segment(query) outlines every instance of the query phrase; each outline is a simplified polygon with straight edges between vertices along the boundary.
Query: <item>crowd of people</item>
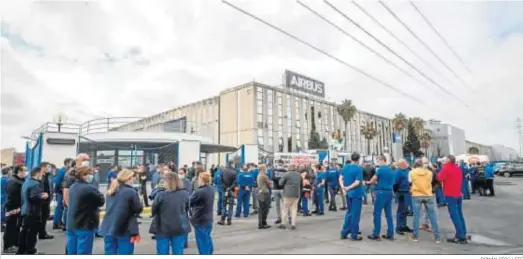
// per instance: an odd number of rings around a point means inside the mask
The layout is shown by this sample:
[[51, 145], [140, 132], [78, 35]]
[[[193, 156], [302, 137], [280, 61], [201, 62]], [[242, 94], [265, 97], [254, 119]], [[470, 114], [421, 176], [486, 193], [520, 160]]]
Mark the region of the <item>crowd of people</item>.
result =
[[[285, 165], [279, 160], [272, 167], [264, 164], [238, 164], [231, 160], [226, 167], [217, 166], [206, 171], [198, 161], [189, 168], [185, 167], [176, 168], [173, 162], [148, 167], [139, 165], [127, 170], [115, 165], [108, 174], [108, 187], [106, 193], [99, 191], [100, 175], [98, 165], [91, 166], [87, 154], [80, 154], [74, 159], [65, 159], [63, 167], [57, 170], [56, 166], [45, 162], [29, 171], [23, 166], [2, 169], [2, 209], [3, 253], [36, 254], [37, 239], [53, 239], [46, 231], [46, 223], [51, 216], [50, 202], [55, 199], [56, 207], [52, 216], [53, 229], [66, 231], [65, 254], [92, 254], [95, 237], [103, 238], [105, 254], [133, 254], [135, 245], [140, 242], [139, 219], [144, 207], [148, 207], [152, 200], [150, 233], [155, 241], [157, 254], [183, 254], [188, 245], [188, 236], [193, 230], [199, 254], [212, 254], [214, 249], [212, 238], [214, 211], [219, 218], [216, 224], [231, 226], [234, 218], [257, 216], [259, 230], [271, 228], [267, 218], [274, 202], [277, 217], [275, 223], [278, 228], [296, 230], [298, 216], [325, 215], [326, 202], [330, 211], [337, 211], [336, 197], [340, 194], [341, 210], [346, 210], [340, 233], [340, 239], [362, 240], [359, 224], [363, 205], [373, 205], [373, 230], [368, 239], [378, 241], [382, 239], [394, 240], [395, 235], [408, 235], [409, 240], [418, 241], [420, 229], [432, 232], [436, 243], [441, 243], [437, 207], [447, 206], [456, 234], [448, 242], [465, 244], [469, 241], [463, 210], [463, 199], [470, 199], [471, 193], [494, 196], [493, 180], [494, 172], [493, 166], [474, 163], [467, 165], [450, 154], [442, 164], [432, 164], [425, 158], [417, 159], [411, 166], [404, 158], [391, 165], [383, 155], [378, 157], [376, 166], [365, 163], [361, 166], [359, 154], [354, 153], [344, 165], [333, 163], [327, 165]], [[381, 234], [382, 211], [385, 215], [387, 227], [385, 234]], [[397, 205], [395, 226], [392, 211], [394, 201]], [[412, 229], [408, 227], [407, 216], [413, 216]], [[100, 223], [100, 210], [105, 204], [105, 213]], [[152, 192], [148, 195], [146, 183], [150, 181]], [[469, 180], [472, 188], [470, 193]]]

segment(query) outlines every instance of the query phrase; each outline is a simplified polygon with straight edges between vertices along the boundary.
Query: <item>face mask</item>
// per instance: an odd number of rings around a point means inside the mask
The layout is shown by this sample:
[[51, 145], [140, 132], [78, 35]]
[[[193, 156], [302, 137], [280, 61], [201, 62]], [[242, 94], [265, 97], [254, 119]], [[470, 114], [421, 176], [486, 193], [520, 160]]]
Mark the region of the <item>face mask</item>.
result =
[[183, 180], [185, 176], [184, 174], [179, 174], [179, 178]]
[[28, 177], [30, 172], [28, 171], [27, 170], [24, 174], [24, 177]]
[[94, 179], [94, 176], [93, 175], [89, 175], [87, 179], [88, 184], [89, 183], [93, 183]]
[[81, 164], [81, 166], [85, 167], [89, 167], [90, 164], [89, 161], [83, 161]]
[[47, 168], [47, 173], [51, 173], [52, 171], [52, 169], [49, 165]]

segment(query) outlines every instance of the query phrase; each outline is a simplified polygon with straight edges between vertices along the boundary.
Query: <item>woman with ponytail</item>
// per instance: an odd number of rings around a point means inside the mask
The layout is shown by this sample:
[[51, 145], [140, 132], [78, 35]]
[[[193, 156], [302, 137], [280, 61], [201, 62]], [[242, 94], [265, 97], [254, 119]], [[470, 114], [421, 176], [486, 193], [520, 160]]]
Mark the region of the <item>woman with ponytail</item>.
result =
[[140, 240], [137, 216], [144, 210], [137, 192], [132, 185], [134, 178], [134, 172], [130, 170], [124, 169], [118, 175], [116, 179], [112, 181], [107, 193], [107, 198], [106, 213], [103, 219], [99, 233], [104, 236], [104, 251], [106, 255], [132, 255], [134, 252], [134, 244]]
[[92, 169], [84, 165], [78, 167], [74, 170], [75, 174], [75, 183], [69, 188], [67, 205], [68, 205], [66, 233], [67, 239], [66, 251], [68, 255], [83, 255], [92, 254], [95, 233], [95, 229], [99, 226], [100, 215], [99, 214], [99, 208], [104, 205], [105, 201], [103, 194], [91, 183], [93, 178]]
[[165, 190], [157, 193], [152, 206], [153, 221], [150, 228], [149, 232], [155, 236], [157, 254], [162, 255], [170, 254], [170, 249], [175, 256], [183, 254], [186, 235], [190, 229], [188, 215], [189, 194], [185, 189], [177, 173], [174, 172], [170, 167], [168, 172], [164, 174], [163, 178]]
[[196, 242], [199, 254], [206, 255], [213, 254], [213, 241], [211, 236], [213, 223], [213, 215], [214, 197], [215, 190], [210, 184], [212, 178], [210, 172], [200, 172], [197, 179], [198, 183], [198, 188], [194, 190], [190, 198], [191, 218], [191, 222], [194, 228]]

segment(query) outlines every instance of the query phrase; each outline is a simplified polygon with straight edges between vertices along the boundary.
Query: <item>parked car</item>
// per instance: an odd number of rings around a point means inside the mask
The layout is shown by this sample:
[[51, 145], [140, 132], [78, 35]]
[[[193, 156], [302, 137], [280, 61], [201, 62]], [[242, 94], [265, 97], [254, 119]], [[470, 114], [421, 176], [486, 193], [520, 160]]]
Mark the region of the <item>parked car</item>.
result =
[[506, 168], [507, 164], [508, 163], [495, 163], [494, 166], [494, 171], [496, 175], [500, 175], [501, 177], [501, 170]]
[[521, 163], [510, 163], [500, 168], [499, 172], [498, 174], [503, 176], [506, 177], [510, 177], [518, 175], [523, 175], [523, 164]]

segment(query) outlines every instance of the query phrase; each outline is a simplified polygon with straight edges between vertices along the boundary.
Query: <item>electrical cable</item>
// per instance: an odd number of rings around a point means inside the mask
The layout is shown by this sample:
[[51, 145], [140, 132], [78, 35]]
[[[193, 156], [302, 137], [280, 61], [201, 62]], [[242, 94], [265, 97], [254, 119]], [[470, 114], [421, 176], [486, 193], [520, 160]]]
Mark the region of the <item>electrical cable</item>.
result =
[[347, 67], [348, 67], [361, 74], [371, 79], [392, 90], [401, 94], [418, 103], [431, 108], [433, 108], [411, 95], [401, 90], [390, 84], [383, 81], [364, 71], [349, 64], [342, 60], [311, 44], [297, 37], [274, 25], [234, 5], [225, 0], [221, 1], [234, 9], [252, 18], [293, 39], [307, 46], [328, 57]]
[[474, 91], [474, 89], [469, 85], [451, 68], [428, 46], [425, 42], [418, 37], [416, 33], [412, 31], [412, 29], [408, 26], [382, 1], [378, 1], [401, 25], [415, 38], [436, 58], [439, 62], [457, 78], [460, 82], [466, 86], [471, 90]]
[[411, 78], [429, 89], [429, 86], [422, 81], [415, 77], [407, 71], [404, 69], [398, 66], [393, 62], [376, 51], [368, 46], [364, 43], [356, 38], [352, 35], [323, 16], [318, 13], [314, 10], [302, 2], [300, 1], [296, 1], [296, 2], [309, 11], [323, 20], [327, 23], [334, 27], [342, 33], [349, 37], [353, 40], [360, 44], [360, 45], [376, 55], [381, 58], [387, 63], [392, 66], [393, 66]]
[[384, 25], [379, 21], [359, 4], [355, 1], [353, 0], [352, 3], [362, 12], [381, 28], [385, 31], [392, 37], [396, 40], [403, 46], [412, 54], [416, 57], [435, 73], [446, 80], [448, 84], [449, 83], [453, 84], [453, 82], [440, 72], [432, 65], [418, 54], [418, 53], [411, 48], [402, 40], [398, 37]]
[[434, 32], [441, 40], [446, 46], [453, 54], [462, 64], [468, 71], [468, 72], [472, 74], [472, 72], [470, 69], [462, 59], [457, 53], [444, 38], [432, 24], [428, 19], [414, 3], [415, 2], [409, 1], [412, 6], [417, 12], [424, 20]]
[[398, 54], [388, 46], [364, 28], [362, 26], [340, 10], [327, 0], [324, 0], [324, 4], [325, 3], [335, 11], [361, 30], [367, 35], [372, 38], [378, 43], [385, 48], [399, 59], [403, 61], [406, 64], [417, 72], [427, 80], [436, 86], [442, 91], [459, 102], [464, 106], [468, 108], [469, 107], [466, 103], [443, 87], [438, 83], [421, 71], [411, 63]]
[[[391, 10], [383, 1], [380, 0], [378, 1], [395, 19], [397, 21], [415, 38], [435, 57], [436, 57], [441, 64], [448, 70], [464, 85], [469, 88], [469, 90], [473, 92], [475, 94], [480, 97], [485, 105], [489, 105], [488, 104], [484, 98], [473, 88], [468, 84], [451, 68], [428, 46], [425, 42], [418, 37], [416, 33]], [[490, 119], [484, 116], [481, 116], [484, 118], [490, 122], [488, 123], [492, 123]]]

